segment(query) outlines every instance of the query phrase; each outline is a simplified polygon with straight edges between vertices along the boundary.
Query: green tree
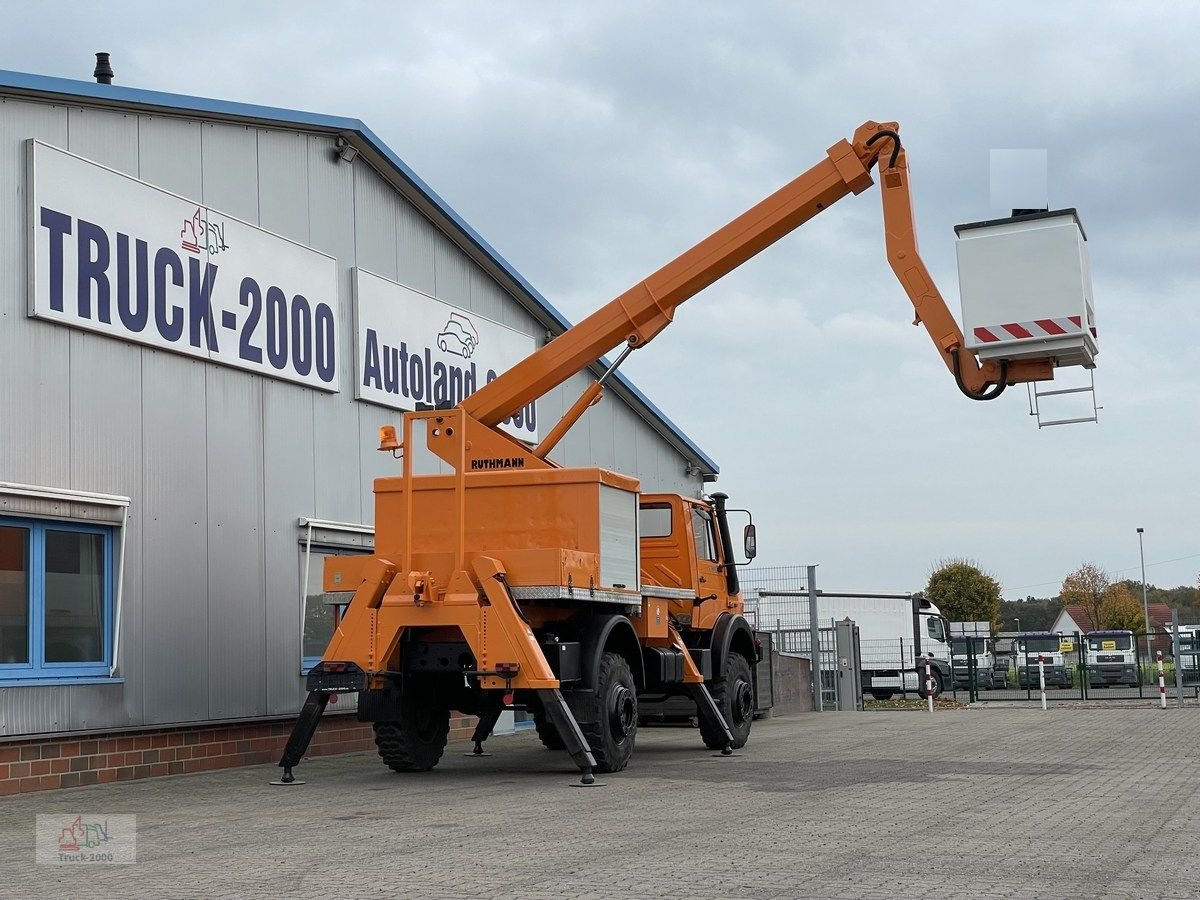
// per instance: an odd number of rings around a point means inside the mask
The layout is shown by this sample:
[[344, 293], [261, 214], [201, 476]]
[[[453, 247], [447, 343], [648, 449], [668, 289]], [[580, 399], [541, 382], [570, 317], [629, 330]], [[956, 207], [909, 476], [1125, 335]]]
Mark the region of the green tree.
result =
[[1104, 596], [1101, 606], [1100, 627], [1106, 629], [1122, 629], [1140, 633], [1145, 631], [1145, 618], [1141, 602], [1123, 583], [1111, 586]]
[[1001, 588], [997, 579], [982, 570], [974, 561], [966, 559], [946, 559], [938, 562], [931, 574], [924, 592], [925, 598], [934, 603], [950, 621], [987, 621], [991, 623], [993, 633], [998, 632], [1001, 606]]

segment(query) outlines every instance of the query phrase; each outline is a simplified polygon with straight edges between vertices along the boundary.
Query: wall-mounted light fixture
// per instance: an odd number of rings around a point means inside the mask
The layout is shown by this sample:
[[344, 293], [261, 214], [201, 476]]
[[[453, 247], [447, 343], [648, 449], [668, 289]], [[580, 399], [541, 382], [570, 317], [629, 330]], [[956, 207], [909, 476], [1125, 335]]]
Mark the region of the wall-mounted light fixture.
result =
[[334, 147], [336, 156], [345, 162], [350, 163], [358, 156], [358, 150], [343, 136], [339, 135], [335, 139]]

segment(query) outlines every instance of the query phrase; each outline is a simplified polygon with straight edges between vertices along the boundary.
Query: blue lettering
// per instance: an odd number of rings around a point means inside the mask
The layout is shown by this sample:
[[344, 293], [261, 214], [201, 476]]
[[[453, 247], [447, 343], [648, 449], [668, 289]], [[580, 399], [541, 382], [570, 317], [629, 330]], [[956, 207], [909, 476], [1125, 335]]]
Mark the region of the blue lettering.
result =
[[440, 405], [445, 403], [449, 398], [449, 375], [447, 367], [444, 363], [439, 361], [433, 364], [433, 393], [435, 405]]
[[297, 294], [292, 299], [291, 320], [292, 364], [298, 375], [307, 376], [312, 369], [313, 355], [313, 334], [311, 309], [308, 300], [302, 295]]
[[364, 354], [363, 386], [381, 389], [380, 365], [377, 334], [374, 329], [368, 328], [366, 332], [366, 342]]
[[181, 288], [184, 284], [183, 267], [178, 255], [169, 248], [163, 247], [156, 252], [154, 265], [155, 273], [154, 296], [155, 322], [159, 333], [166, 341], [173, 342], [178, 341], [182, 334], [185, 324], [185, 310], [179, 306], [167, 307], [167, 270], [171, 270], [171, 283]]
[[406, 397], [410, 397], [409, 381], [408, 376], [408, 360], [409, 356], [406, 342], [401, 342], [398, 352], [398, 366], [400, 385], [400, 395]]
[[135, 243], [136, 265], [136, 306], [130, 306], [130, 279], [129, 236], [118, 232], [117, 237], [117, 310], [120, 321], [132, 333], [140, 333], [146, 326], [148, 314], [147, 254], [148, 250], [147, 243], [138, 239]]
[[408, 385], [410, 389], [408, 396], [415, 401], [425, 401], [425, 372], [422, 365], [422, 358], [417, 354], [410, 354], [408, 358], [409, 362], [408, 369]]
[[252, 277], [247, 276], [242, 280], [239, 290], [239, 302], [241, 306], [249, 307], [249, 314], [243, 323], [239, 345], [239, 356], [244, 360], [257, 364], [261, 364], [262, 358], [262, 350], [252, 342], [262, 310], [262, 301], [260, 287]]
[[63, 296], [64, 263], [63, 254], [64, 236], [71, 233], [71, 217], [43, 206], [40, 211], [40, 225], [48, 229], [49, 251], [49, 302], [52, 310], [62, 312], [64, 307]]
[[389, 394], [399, 394], [400, 373], [399, 351], [384, 344], [383, 360], [383, 387]]
[[267, 289], [266, 302], [266, 347], [268, 360], [275, 369], [284, 369], [288, 361], [288, 336], [287, 332], [288, 320], [286, 295], [277, 286], [272, 286]]
[[206, 347], [211, 353], [219, 350], [211, 309], [211, 296], [217, 273], [217, 266], [206, 262], [203, 278], [200, 272], [200, 261], [195, 257], [189, 259], [190, 265], [189, 317], [189, 343], [198, 349], [201, 345], [201, 330], [204, 334]]
[[95, 287], [97, 318], [102, 322], [111, 323], [110, 297], [110, 284], [106, 273], [110, 257], [108, 237], [102, 228], [80, 218], [77, 222], [77, 282], [78, 314], [80, 318], [92, 319], [91, 300], [93, 283]]

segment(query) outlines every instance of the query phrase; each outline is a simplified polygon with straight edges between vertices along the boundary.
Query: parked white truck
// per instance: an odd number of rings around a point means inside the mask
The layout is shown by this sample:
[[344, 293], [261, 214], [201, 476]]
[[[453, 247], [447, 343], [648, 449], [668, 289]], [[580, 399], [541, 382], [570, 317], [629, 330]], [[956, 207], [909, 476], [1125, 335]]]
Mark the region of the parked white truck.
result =
[[1039, 656], [1046, 685], [1067, 688], [1073, 685], [1071, 669], [1065, 662], [1063, 650], [1064, 635], [1048, 632], [1021, 632], [1016, 635], [1014, 642], [1014, 660], [1019, 688], [1036, 689], [1040, 687]]
[[1138, 686], [1140, 682], [1136, 643], [1133, 632], [1129, 630], [1106, 630], [1087, 633], [1085, 637], [1089, 687], [1120, 685]]
[[989, 621], [950, 622], [950, 631], [953, 675], [955, 688], [970, 688], [971, 672], [973, 666], [975, 680], [975, 689], [980, 690], [1006, 687], [1007, 677], [1007, 661], [997, 659], [991, 625]]
[[[858, 624], [863, 692], [877, 699], [888, 699], [901, 691], [925, 695], [925, 659], [929, 659], [935, 697], [952, 684], [951, 656], [948, 623], [935, 604], [907, 594], [841, 593], [817, 592], [818, 625], [831, 631], [834, 623], [848, 618]], [[795, 595], [776, 596], [764, 591], [757, 599], [757, 628], [777, 633], [777, 646], [784, 651], [807, 652], [809, 625], [808, 598]]]

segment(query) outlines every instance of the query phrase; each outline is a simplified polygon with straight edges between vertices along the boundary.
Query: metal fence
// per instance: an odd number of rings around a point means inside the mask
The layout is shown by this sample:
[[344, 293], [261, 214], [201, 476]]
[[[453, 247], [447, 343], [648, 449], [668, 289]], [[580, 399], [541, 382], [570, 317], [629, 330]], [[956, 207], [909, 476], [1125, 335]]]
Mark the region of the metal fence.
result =
[[[1003, 636], [996, 639], [979, 637], [960, 640], [952, 645], [952, 685], [948, 686], [956, 697], [973, 702], [991, 700], [1040, 701], [1043, 689], [1048, 700], [1070, 700], [1089, 701], [1197, 698], [1200, 694], [1200, 647], [1190, 634], [1182, 633], [1178, 650], [1169, 632], [1127, 634], [1062, 634], [1045, 637], [1042, 645], [1020, 647], [1016, 639]], [[1162, 653], [1161, 688], [1158, 654]]]

